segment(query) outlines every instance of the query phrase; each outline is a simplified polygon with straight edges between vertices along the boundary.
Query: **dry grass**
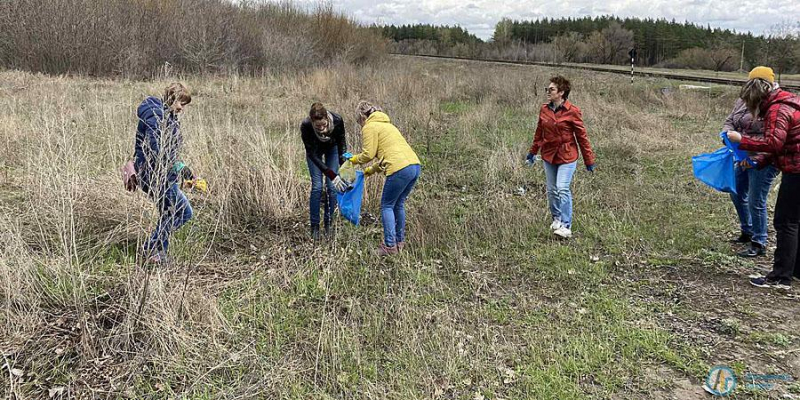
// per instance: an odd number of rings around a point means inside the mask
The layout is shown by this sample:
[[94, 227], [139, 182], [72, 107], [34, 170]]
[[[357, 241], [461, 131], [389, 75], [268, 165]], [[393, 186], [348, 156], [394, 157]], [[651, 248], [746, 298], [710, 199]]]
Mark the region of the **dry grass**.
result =
[[[117, 169], [132, 152], [136, 105], [148, 94], [159, 93], [168, 80], [144, 82], [57, 78], [18, 72], [0, 72], [0, 212], [0, 350], [4, 356], [0, 392], [23, 398], [45, 396], [51, 388], [64, 397], [321, 398], [474, 398], [578, 398], [640, 393], [658, 385], [640, 371], [643, 363], [667, 366], [683, 377], [702, 374], [703, 359], [655, 323], [655, 314], [628, 300], [624, 284], [607, 286], [617, 267], [656, 257], [687, 257], [714, 245], [715, 228], [695, 217], [695, 206], [718, 212], [709, 221], [723, 223], [728, 205], [693, 182], [686, 168], [687, 155], [714, 147], [714, 132], [733, 99], [733, 90], [661, 96], [657, 80], [628, 85], [623, 78], [598, 74], [574, 74], [573, 101], [582, 108], [600, 160], [597, 177], [579, 173], [575, 183], [578, 238], [568, 245], [553, 240], [546, 231], [548, 221], [541, 171], [522, 168], [544, 82], [553, 71], [539, 68], [396, 59], [375, 66], [330, 68], [254, 79], [183, 77], [197, 94], [184, 117], [185, 160], [212, 185], [209, 195], [190, 195], [198, 218], [179, 233], [172, 250], [176, 264], [149, 274], [136, 268], [136, 251], [154, 222], [153, 208], [143, 195], [123, 192]], [[410, 253], [390, 260], [375, 259], [368, 252], [378, 241], [379, 225], [369, 223], [358, 229], [343, 224], [335, 242], [315, 247], [306, 238], [308, 180], [298, 126], [310, 103], [319, 100], [345, 116], [351, 147], [359, 142], [351, 111], [362, 97], [382, 104], [422, 157], [425, 172], [409, 203]], [[369, 180], [365, 210], [376, 216], [382, 180]], [[140, 315], [138, 309], [143, 283], [149, 281], [149, 296]]]

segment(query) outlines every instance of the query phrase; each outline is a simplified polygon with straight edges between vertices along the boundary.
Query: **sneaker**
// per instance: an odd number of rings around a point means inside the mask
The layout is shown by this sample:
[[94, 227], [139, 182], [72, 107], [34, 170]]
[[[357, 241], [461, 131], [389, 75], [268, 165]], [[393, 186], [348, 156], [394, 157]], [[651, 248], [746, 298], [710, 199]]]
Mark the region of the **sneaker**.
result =
[[162, 252], [158, 252], [148, 258], [146, 263], [149, 265], [162, 265], [167, 263], [167, 259], [166, 255], [161, 253]]
[[562, 227], [563, 226], [561, 221], [557, 219], [554, 219], [550, 226], [550, 230], [552, 230], [554, 231]]
[[733, 243], [748, 243], [752, 242], [752, 236], [751, 234], [741, 233], [739, 237], [730, 241]]
[[397, 248], [398, 252], [402, 252], [405, 246], [405, 242], [403, 241], [397, 243]]
[[375, 255], [382, 257], [392, 255], [398, 254], [398, 250], [397, 246], [386, 246], [385, 244], [381, 243], [378, 248], [374, 251]]
[[753, 258], [766, 255], [766, 248], [762, 245], [756, 242], [751, 242], [749, 246], [745, 249], [736, 254], [740, 257], [749, 258]]
[[572, 234], [571, 229], [566, 227], [562, 226], [552, 232], [556, 235], [562, 238], [571, 238]]
[[791, 285], [782, 283], [776, 280], [772, 280], [765, 277], [756, 278], [750, 279], [751, 285], [762, 288], [772, 288], [776, 289], [789, 290], [791, 289]]

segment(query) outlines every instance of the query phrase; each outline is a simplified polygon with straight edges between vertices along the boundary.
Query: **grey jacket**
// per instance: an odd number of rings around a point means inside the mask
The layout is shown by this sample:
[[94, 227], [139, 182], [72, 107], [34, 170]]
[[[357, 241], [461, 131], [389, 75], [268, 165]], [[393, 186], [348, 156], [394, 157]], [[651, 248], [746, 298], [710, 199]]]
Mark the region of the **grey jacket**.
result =
[[746, 105], [742, 99], [737, 99], [733, 110], [726, 119], [723, 125], [723, 131], [735, 131], [743, 134], [752, 135], [763, 135], [763, 119], [754, 119], [751, 113], [747, 109]]

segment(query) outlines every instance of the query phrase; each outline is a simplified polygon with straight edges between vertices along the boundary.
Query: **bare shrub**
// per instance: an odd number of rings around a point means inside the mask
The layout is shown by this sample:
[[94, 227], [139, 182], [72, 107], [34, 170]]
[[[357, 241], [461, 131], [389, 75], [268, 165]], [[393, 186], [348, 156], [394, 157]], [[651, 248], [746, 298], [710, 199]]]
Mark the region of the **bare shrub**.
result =
[[716, 71], [735, 71], [738, 67], [735, 62], [739, 59], [738, 52], [732, 48], [719, 47], [711, 48], [704, 48], [694, 47], [696, 48], [687, 49], [683, 51], [675, 58], [658, 65], [669, 68], [701, 69]]
[[287, 4], [241, 2], [235, 3], [222, 0], [174, 0], [162, 1], [106, 0], [68, 0], [45, 2], [26, 0], [8, 0], [0, 4], [0, 21], [4, 22], [0, 35], [0, 66], [54, 74], [122, 75], [150, 77], [156, 74], [165, 63], [169, 63], [175, 71], [207, 73], [228, 72], [258, 72], [266, 68], [303, 69], [342, 62], [358, 64], [375, 61], [385, 52], [384, 40], [328, 6], [321, 6], [307, 13]]

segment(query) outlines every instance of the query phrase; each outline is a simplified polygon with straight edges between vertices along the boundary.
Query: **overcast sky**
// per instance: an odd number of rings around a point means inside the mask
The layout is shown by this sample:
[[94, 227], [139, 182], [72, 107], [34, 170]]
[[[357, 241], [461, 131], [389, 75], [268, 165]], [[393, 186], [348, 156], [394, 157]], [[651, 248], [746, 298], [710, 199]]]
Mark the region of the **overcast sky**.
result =
[[[741, 32], [750, 31], [757, 35], [763, 33], [778, 22], [792, 22], [800, 20], [800, 0], [612, 0], [603, 2], [590, 0], [565, 0], [545, 1], [519, 0], [515, 1], [487, 0], [334, 0], [329, 2], [337, 9], [365, 23], [396, 24], [428, 23], [439, 25], [459, 25], [485, 40], [490, 38], [494, 31], [495, 24], [504, 17], [520, 20], [526, 20], [546, 17], [550, 18], [613, 15], [622, 17], [659, 18], [675, 19], [680, 22], [687, 20], [694, 23], [737, 30]], [[296, 0], [301, 4], [318, 4], [320, 0]]]

